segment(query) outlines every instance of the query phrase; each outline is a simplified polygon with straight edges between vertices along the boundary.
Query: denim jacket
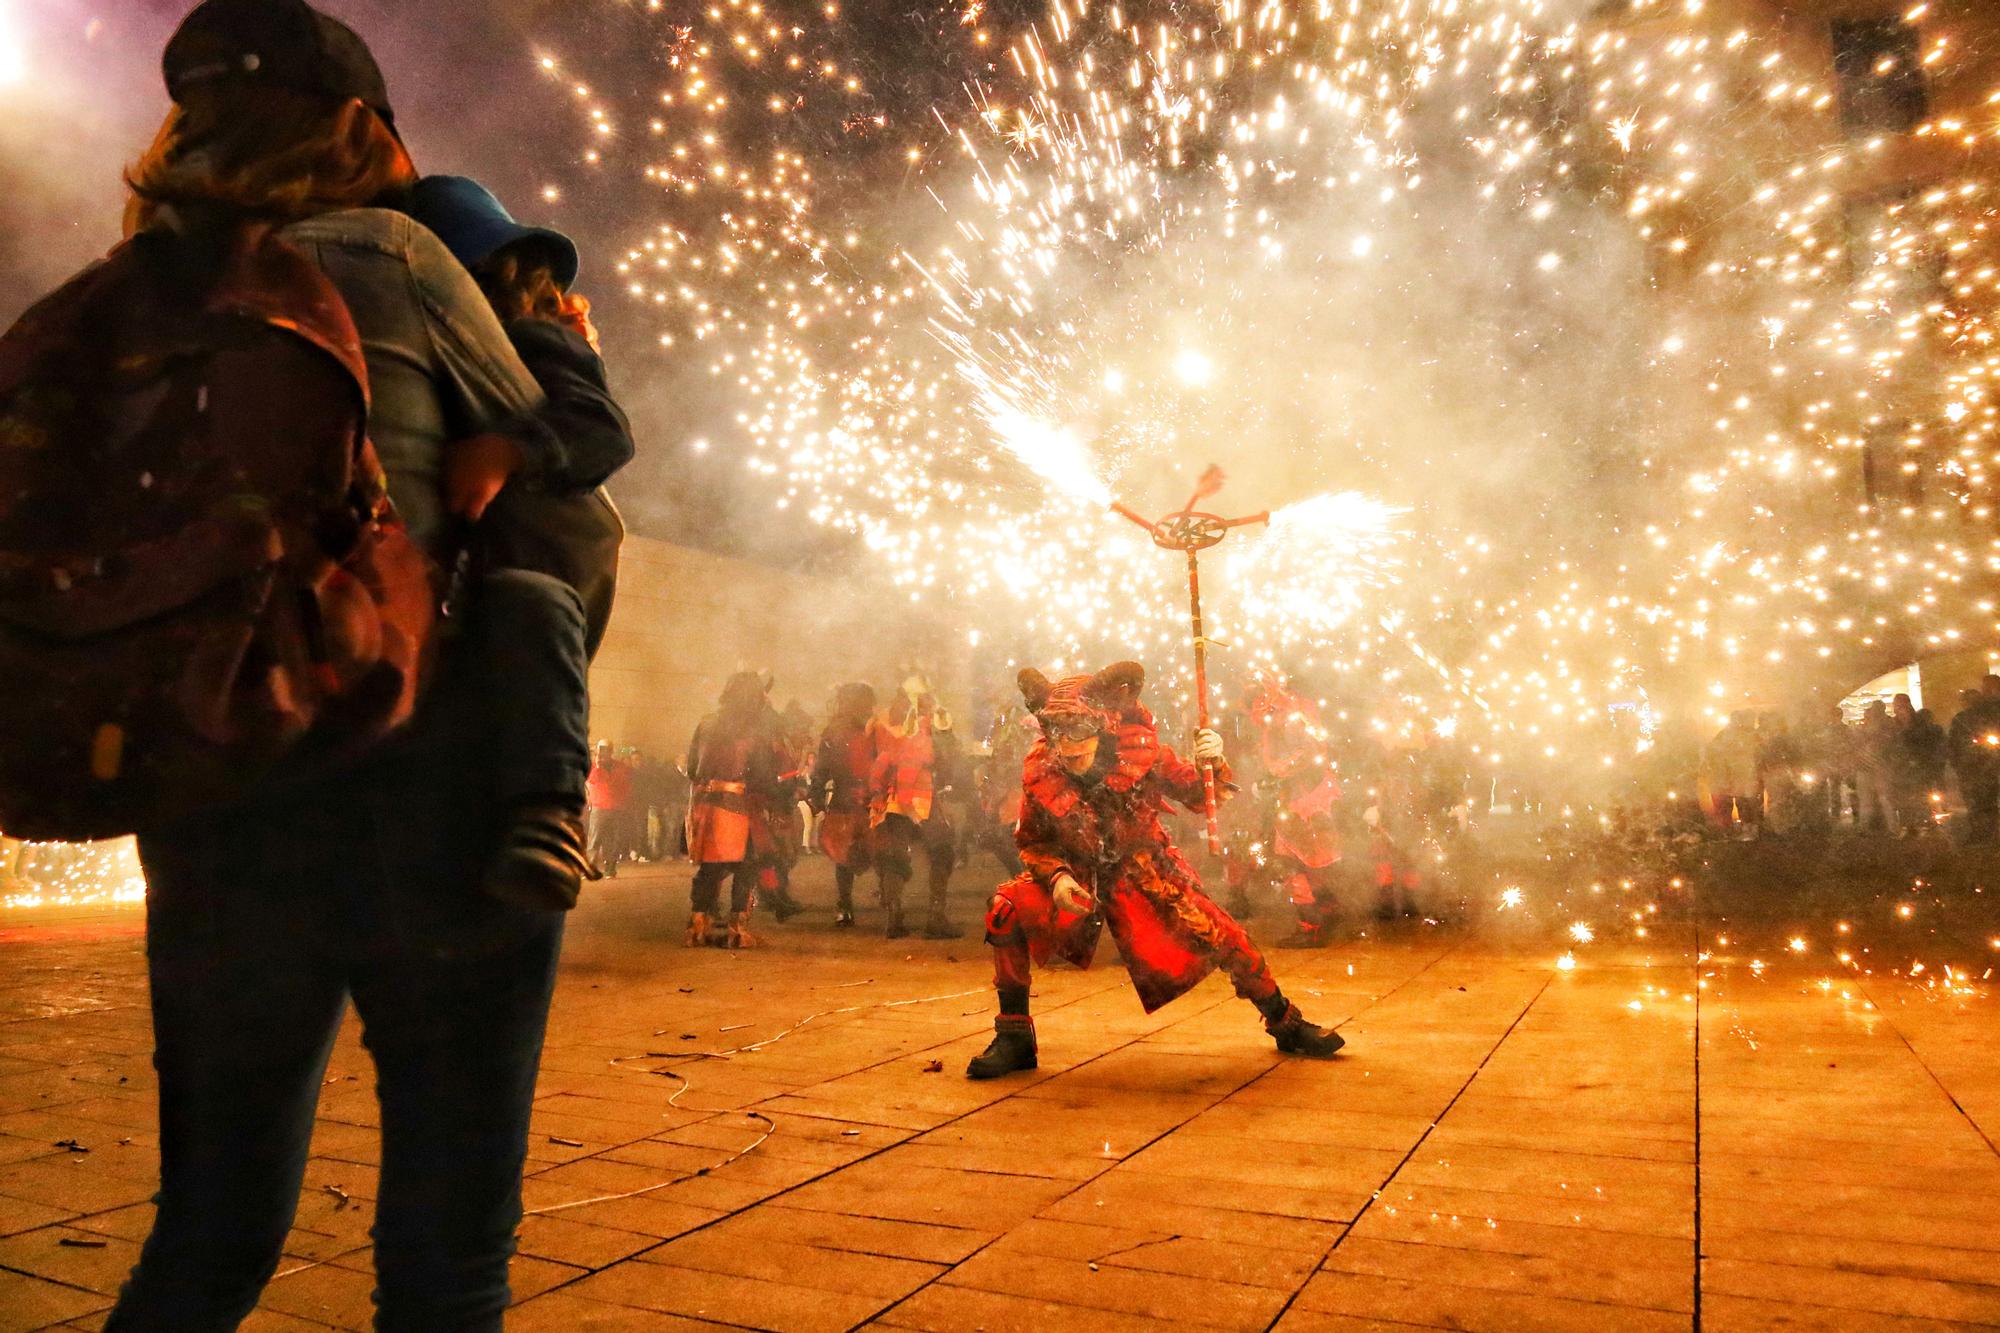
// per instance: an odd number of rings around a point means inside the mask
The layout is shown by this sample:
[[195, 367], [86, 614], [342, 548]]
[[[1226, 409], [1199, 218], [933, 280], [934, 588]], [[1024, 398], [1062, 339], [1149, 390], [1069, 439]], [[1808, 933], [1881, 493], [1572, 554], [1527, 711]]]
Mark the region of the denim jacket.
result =
[[535, 477], [560, 457], [560, 444], [536, 415], [545, 400], [473, 279], [433, 234], [403, 213], [382, 209], [354, 209], [325, 214], [285, 227], [280, 236], [315, 260], [345, 298], [362, 339], [371, 390], [370, 435], [389, 478], [391, 497], [418, 542], [442, 556], [450, 538], [439, 485], [443, 452], [448, 442], [487, 432], [509, 435], [522, 451], [525, 477]]

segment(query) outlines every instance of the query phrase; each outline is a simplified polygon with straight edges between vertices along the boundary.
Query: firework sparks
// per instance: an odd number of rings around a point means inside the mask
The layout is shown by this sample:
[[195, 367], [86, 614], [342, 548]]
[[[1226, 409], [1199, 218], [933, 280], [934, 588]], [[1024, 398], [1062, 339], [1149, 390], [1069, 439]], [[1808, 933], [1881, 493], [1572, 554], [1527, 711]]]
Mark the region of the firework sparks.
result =
[[[838, 8], [782, 24], [752, 0], [732, 0], [662, 28], [663, 86], [630, 104], [600, 99], [557, 58], [545, 67], [579, 106], [594, 165], [625, 159], [670, 202], [638, 233], [621, 270], [670, 355], [691, 347], [740, 403], [737, 424], [776, 501], [864, 539], [892, 586], [942, 596], [1004, 652], [1078, 657], [1108, 649], [1170, 661], [1178, 625], [1171, 571], [1101, 513], [1112, 495], [1152, 512], [1209, 457], [1230, 466], [1238, 500], [1276, 511], [1271, 533], [1228, 553], [1212, 597], [1227, 669], [1306, 665], [1387, 682], [1404, 709], [1522, 732], [1521, 754], [1613, 760], [1614, 709], [1642, 696], [1648, 722], [1718, 720], [1747, 672], [1844, 654], [1994, 645], [1991, 441], [2000, 424], [1991, 189], [1971, 171], [1855, 216], [1838, 206], [1844, 184], [1869, 180], [1871, 145], [1847, 142], [1825, 71], [1693, 4], [1626, 26], [1609, 11], [1581, 22], [1514, 0], [1417, 0], [1365, 12], [1288, 0], [1166, 12], [1067, 3], [987, 46], [989, 14], [976, 0], [939, 11], [941, 96], [901, 103], [869, 71], [869, 48]], [[828, 202], [851, 162], [881, 162], [894, 200]], [[1915, 134], [1971, 147], [1980, 129], [1943, 118]]]

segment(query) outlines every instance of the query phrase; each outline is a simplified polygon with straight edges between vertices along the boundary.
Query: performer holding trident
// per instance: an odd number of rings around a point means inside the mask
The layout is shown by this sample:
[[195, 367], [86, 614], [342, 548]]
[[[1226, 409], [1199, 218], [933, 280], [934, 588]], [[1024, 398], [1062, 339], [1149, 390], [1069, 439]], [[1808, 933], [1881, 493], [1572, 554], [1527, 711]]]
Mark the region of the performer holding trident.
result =
[[1153, 716], [1138, 702], [1146, 674], [1140, 664], [1128, 662], [1053, 683], [1034, 669], [1021, 672], [1019, 687], [1043, 734], [1024, 760], [1024, 796], [1016, 839], [1026, 871], [1000, 886], [989, 906], [986, 941], [992, 946], [1000, 1009], [993, 1041], [967, 1068], [968, 1078], [984, 1079], [1037, 1067], [1037, 1045], [1029, 1002], [1031, 964], [1057, 956], [1087, 967], [1103, 927], [1108, 925], [1145, 1010], [1151, 1012], [1190, 990], [1216, 967], [1227, 972], [1238, 994], [1255, 1004], [1282, 1053], [1328, 1059], [1345, 1044], [1338, 1034], [1308, 1022], [1282, 993], [1270, 969], [1241, 926], [1204, 893], [1194, 871], [1173, 844], [1160, 818], [1171, 798], [1197, 813], [1209, 813], [1209, 790], [1229, 790], [1221, 736], [1205, 727], [1198, 731], [1190, 763], [1161, 743]]

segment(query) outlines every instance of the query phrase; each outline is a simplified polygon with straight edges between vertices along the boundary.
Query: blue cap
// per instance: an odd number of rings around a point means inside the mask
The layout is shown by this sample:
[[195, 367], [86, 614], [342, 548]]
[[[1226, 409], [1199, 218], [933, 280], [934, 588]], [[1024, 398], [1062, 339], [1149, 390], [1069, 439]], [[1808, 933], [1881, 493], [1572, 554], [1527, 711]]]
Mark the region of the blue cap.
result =
[[580, 265], [576, 244], [561, 232], [520, 224], [488, 189], [470, 178], [440, 175], [423, 178], [411, 192], [408, 208], [410, 215], [434, 232], [465, 268], [475, 268], [502, 250], [522, 241], [538, 241], [548, 248], [554, 280], [566, 292], [575, 282]]

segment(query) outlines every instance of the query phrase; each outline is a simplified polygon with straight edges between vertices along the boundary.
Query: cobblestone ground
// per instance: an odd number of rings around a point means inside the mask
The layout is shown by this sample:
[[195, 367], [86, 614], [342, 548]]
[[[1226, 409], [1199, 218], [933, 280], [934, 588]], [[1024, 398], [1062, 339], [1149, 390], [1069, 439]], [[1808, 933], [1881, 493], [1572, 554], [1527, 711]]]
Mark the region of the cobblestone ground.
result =
[[[960, 1075], [990, 1029], [979, 943], [889, 943], [867, 932], [835, 933], [824, 909], [769, 932], [768, 948], [744, 955], [680, 948], [686, 874], [642, 871], [595, 889], [573, 924], [541, 1076], [510, 1328], [1133, 1330], [1198, 1327], [1301, 1330], [1938, 1330], [2000, 1325], [2000, 1020], [1984, 996], [1920, 980], [1697, 952], [1695, 923], [1662, 922], [1642, 942], [1584, 950], [1574, 971], [1553, 966], [1563, 946], [1495, 929], [1403, 926], [1323, 952], [1273, 955], [1294, 998], [1349, 1036], [1350, 1053], [1333, 1064], [1283, 1061], [1219, 980], [1147, 1018], [1114, 967], [1044, 974], [1038, 988], [1042, 1068], [1035, 1075], [976, 1085]], [[140, 913], [107, 911], [0, 919], [0, 1331], [98, 1327], [148, 1225], [156, 1157]], [[334, 1053], [291, 1251], [249, 1328], [365, 1328], [371, 1283], [366, 1239], [378, 1148], [370, 1067], [351, 1024]], [[801, 896], [828, 901], [825, 868], [808, 863]], [[957, 907], [969, 925], [984, 884], [970, 877]]]

